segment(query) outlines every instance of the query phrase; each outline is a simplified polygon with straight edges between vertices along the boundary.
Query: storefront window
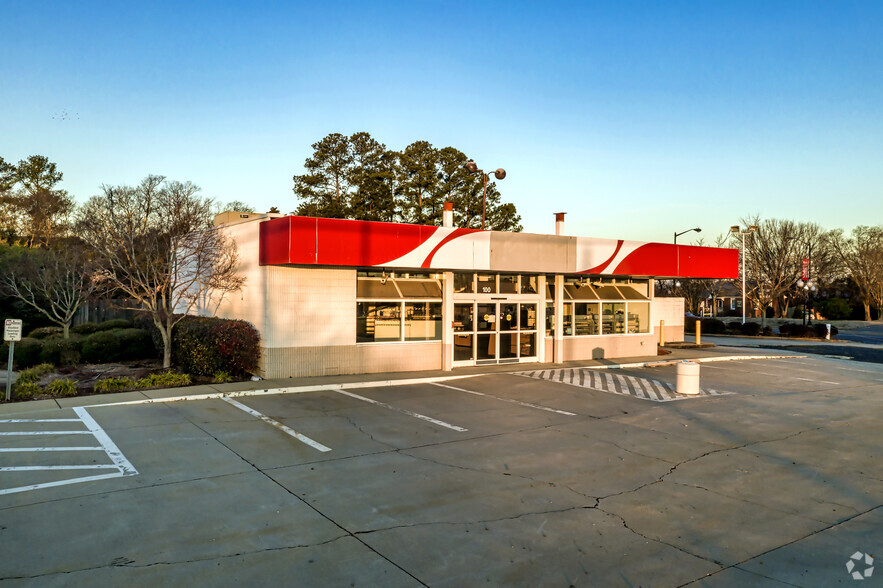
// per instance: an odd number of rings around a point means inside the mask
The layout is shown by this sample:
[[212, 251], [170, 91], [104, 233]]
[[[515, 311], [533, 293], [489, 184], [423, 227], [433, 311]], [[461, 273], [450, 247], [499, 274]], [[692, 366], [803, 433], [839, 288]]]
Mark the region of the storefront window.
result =
[[499, 336], [500, 344], [499, 355], [499, 359], [517, 358], [518, 349], [518, 334], [514, 333], [500, 333]]
[[536, 294], [538, 291], [538, 276], [534, 275], [521, 275], [521, 281], [520, 292], [523, 294]]
[[369, 342], [398, 341], [401, 337], [401, 304], [397, 302], [384, 303], [368, 302], [357, 302], [357, 342]]
[[519, 304], [520, 314], [520, 330], [536, 330], [537, 326], [537, 308], [536, 304]]
[[496, 304], [477, 304], [477, 315], [476, 319], [478, 331], [492, 331], [496, 330]]
[[547, 337], [554, 336], [554, 315], [555, 317], [554, 303], [546, 303], [546, 310], [545, 323], [546, 321], [545, 333]]
[[504, 275], [500, 275], [500, 293], [517, 293], [518, 279], [518, 275], [502, 274]]
[[478, 280], [477, 293], [482, 294], [492, 294], [497, 292], [496, 287], [496, 275], [490, 274], [478, 274], [477, 279]]
[[620, 334], [625, 333], [625, 303], [602, 303], [602, 334]]
[[649, 303], [630, 302], [628, 305], [628, 333], [649, 333], [649, 320], [650, 307]]
[[519, 333], [520, 351], [520, 357], [535, 357], [537, 353], [536, 348], [536, 335], [533, 333]]
[[563, 304], [563, 320], [562, 318], [563, 326], [563, 335], [568, 336], [573, 335], [573, 304]]
[[574, 331], [574, 335], [598, 335], [599, 303], [573, 303]]
[[406, 341], [440, 340], [442, 327], [442, 304], [438, 302], [405, 302], [404, 337]]
[[518, 326], [518, 321], [517, 308], [516, 304], [500, 304], [499, 330], [504, 331], [513, 330], [517, 330]]
[[453, 330], [456, 332], [470, 332], [474, 330], [473, 306], [470, 302], [469, 304], [454, 304]]
[[474, 274], [470, 273], [454, 273], [454, 293], [474, 293]]

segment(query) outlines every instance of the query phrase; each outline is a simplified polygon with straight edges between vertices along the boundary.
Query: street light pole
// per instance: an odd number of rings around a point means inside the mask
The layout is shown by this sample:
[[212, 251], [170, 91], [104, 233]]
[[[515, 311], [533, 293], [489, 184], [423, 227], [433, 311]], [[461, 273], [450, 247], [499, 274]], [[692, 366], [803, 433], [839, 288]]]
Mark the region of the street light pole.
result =
[[675, 232], [674, 235], [674, 244], [677, 244], [677, 237], [686, 233], [693, 231], [697, 232], [701, 232], [701, 228], [696, 227], [696, 228], [689, 229], [681, 232]]
[[810, 302], [809, 307], [811, 313], [812, 305], [812, 294], [817, 288], [816, 284], [812, 282], [812, 268], [811, 264], [813, 244], [811, 241], [805, 241], [798, 237], [790, 237], [791, 240], [796, 240], [808, 248], [807, 269], [807, 278], [805, 282], [802, 278], [797, 281], [797, 286], [805, 290], [802, 325], [812, 325], [811, 317], [807, 318], [807, 301]]
[[[468, 173], [479, 173], [482, 175], [484, 184], [483, 191], [482, 215], [481, 230], [485, 230], [486, 202], [487, 185], [489, 174], [478, 168], [477, 164], [472, 160], [470, 159], [464, 166]], [[494, 173], [495, 178], [502, 181], [506, 176], [506, 171], [502, 168], [498, 168]]]
[[[746, 320], [746, 289], [745, 266], [745, 237], [756, 231], [758, 227], [755, 225], [750, 225], [746, 231], [742, 231], [740, 225], [735, 225], [730, 228], [731, 233], [742, 235], [742, 261], [741, 265], [742, 281], [742, 324], [745, 324]], [[761, 312], [765, 312], [764, 308]]]

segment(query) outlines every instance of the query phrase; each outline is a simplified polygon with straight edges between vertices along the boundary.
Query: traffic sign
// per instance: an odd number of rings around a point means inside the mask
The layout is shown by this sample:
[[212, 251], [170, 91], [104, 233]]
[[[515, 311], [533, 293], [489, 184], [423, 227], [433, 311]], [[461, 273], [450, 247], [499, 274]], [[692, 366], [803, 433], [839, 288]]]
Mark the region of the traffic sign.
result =
[[22, 332], [22, 327], [23, 321], [20, 319], [5, 319], [4, 326], [4, 341], [12, 342], [21, 340]]

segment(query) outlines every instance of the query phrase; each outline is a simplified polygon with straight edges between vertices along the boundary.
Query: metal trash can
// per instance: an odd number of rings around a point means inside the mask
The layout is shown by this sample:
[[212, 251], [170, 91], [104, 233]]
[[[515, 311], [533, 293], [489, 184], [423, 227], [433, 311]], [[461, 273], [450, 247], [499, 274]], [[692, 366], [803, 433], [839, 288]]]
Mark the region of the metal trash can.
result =
[[676, 392], [680, 394], [695, 395], [699, 393], [699, 383], [700, 367], [699, 363], [688, 361], [683, 361], [676, 364], [677, 368], [676, 373], [677, 373]]

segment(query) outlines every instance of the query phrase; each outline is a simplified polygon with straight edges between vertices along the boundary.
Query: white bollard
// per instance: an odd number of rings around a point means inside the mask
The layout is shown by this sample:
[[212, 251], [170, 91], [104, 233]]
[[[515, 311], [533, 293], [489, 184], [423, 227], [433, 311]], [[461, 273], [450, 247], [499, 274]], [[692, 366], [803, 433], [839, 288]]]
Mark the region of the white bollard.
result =
[[680, 394], [695, 395], [699, 393], [699, 383], [700, 367], [699, 363], [688, 361], [677, 362], [677, 376], [676, 391]]

